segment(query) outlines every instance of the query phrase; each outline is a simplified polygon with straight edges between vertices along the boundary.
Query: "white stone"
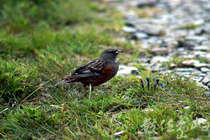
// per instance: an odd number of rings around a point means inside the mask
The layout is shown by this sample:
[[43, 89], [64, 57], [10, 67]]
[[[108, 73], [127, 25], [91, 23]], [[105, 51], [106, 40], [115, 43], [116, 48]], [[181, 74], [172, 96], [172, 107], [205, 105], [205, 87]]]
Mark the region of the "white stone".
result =
[[143, 39], [148, 37], [147, 34], [140, 32], [138, 32], [134, 35], [139, 39]]
[[133, 27], [125, 26], [124, 25], [123, 30], [124, 32], [133, 33], [137, 30]]
[[117, 75], [127, 75], [131, 74], [138, 73], [138, 69], [135, 67], [130, 66], [120, 65], [119, 68]]
[[185, 109], [190, 109], [190, 106], [184, 106], [186, 107], [182, 107]]
[[206, 75], [202, 81], [203, 84], [206, 84], [210, 82], [210, 75]]
[[206, 51], [210, 50], [210, 47], [206, 46], [197, 46], [193, 49], [196, 50]]
[[196, 60], [186, 60], [182, 62], [184, 65], [190, 65], [194, 66], [195, 65], [200, 64], [200, 61]]
[[196, 118], [198, 119], [194, 120], [194, 123], [201, 125], [199, 124], [204, 124], [208, 121], [206, 119], [202, 118]]
[[206, 67], [202, 67], [201, 70], [202, 72], [207, 73], [205, 72], [210, 72], [210, 69]]
[[151, 62], [152, 64], [160, 62], [168, 62], [169, 60], [169, 58], [167, 57], [160, 56], [156, 56], [152, 58]]

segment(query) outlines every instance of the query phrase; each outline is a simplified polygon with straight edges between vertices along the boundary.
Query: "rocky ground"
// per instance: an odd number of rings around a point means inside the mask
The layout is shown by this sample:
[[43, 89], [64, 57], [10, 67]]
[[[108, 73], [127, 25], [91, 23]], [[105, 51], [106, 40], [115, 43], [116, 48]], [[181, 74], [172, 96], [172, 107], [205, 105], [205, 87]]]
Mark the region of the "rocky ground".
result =
[[208, 95], [210, 92], [210, 13], [210, 1], [208, 0], [146, 0], [127, 0], [122, 3], [118, 4], [117, 8], [124, 14], [125, 20], [125, 24], [122, 30], [128, 34], [125, 40], [134, 40], [135, 42], [139, 42], [139, 46], [141, 46], [141, 51], [140, 56], [139, 63], [145, 66], [152, 71], [155, 72], [165, 73], [172, 72], [179, 75], [189, 77], [205, 88]]

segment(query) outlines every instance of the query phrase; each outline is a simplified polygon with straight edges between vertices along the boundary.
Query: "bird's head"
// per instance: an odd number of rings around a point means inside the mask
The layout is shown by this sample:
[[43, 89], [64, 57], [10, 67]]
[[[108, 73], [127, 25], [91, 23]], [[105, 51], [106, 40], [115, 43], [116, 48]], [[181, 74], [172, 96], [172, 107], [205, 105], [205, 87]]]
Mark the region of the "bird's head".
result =
[[121, 49], [107, 49], [103, 51], [101, 55], [101, 58], [108, 60], [115, 60], [118, 54], [124, 51], [120, 50]]

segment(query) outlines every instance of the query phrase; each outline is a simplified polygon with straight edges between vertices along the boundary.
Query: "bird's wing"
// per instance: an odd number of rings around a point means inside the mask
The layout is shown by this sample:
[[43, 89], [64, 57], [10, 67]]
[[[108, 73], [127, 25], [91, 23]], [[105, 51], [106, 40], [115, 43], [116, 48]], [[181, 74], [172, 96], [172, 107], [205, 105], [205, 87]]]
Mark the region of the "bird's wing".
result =
[[85, 65], [79, 67], [72, 72], [72, 75], [85, 74], [96, 72], [96, 73], [100, 73], [103, 68], [103, 67], [105, 63], [103, 60], [99, 59], [94, 59], [96, 60], [91, 61]]

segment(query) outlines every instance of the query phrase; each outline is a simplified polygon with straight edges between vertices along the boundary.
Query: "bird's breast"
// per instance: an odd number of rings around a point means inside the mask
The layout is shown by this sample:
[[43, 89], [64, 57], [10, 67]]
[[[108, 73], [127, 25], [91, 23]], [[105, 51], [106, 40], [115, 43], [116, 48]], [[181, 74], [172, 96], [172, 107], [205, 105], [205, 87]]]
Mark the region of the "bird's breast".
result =
[[119, 67], [117, 63], [113, 63], [115, 64], [112, 63], [111, 64], [107, 64], [104, 68], [103, 67], [102, 74], [107, 76], [108, 77], [112, 77], [117, 73], [118, 69], [118, 67]]

